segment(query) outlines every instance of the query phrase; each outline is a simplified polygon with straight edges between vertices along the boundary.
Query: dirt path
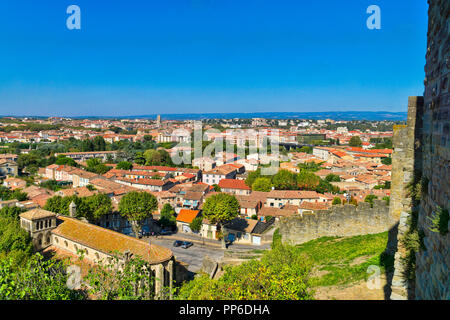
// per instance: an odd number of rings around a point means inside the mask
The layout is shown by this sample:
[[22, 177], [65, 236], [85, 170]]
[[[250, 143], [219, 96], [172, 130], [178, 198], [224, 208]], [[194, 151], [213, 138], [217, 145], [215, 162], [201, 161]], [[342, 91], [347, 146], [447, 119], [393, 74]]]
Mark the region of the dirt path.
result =
[[385, 300], [384, 288], [387, 283], [385, 275], [380, 275], [380, 283], [381, 285], [379, 289], [369, 289], [367, 286], [366, 281], [361, 281], [355, 284], [348, 285], [344, 286], [338, 286], [320, 287], [316, 288], [316, 292], [315, 297], [318, 300]]

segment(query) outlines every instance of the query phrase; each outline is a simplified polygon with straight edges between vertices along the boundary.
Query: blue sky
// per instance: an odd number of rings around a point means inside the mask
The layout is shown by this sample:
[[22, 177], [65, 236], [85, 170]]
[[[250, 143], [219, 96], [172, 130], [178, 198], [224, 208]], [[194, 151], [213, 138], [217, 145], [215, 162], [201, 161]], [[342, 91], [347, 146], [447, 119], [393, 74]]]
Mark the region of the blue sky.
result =
[[[243, 112], [297, 112], [358, 110], [375, 111], [406, 111], [408, 95], [423, 95], [427, 18], [427, 3], [422, 0], [318, 0], [314, 1], [292, 0], [83, 0], [1, 0], [0, 5], [0, 115], [108, 115], [113, 116], [176, 113]], [[76, 3], [81, 9], [81, 30], [68, 30], [66, 26], [66, 7]], [[381, 30], [368, 30], [366, 8], [373, 3], [381, 7]]]

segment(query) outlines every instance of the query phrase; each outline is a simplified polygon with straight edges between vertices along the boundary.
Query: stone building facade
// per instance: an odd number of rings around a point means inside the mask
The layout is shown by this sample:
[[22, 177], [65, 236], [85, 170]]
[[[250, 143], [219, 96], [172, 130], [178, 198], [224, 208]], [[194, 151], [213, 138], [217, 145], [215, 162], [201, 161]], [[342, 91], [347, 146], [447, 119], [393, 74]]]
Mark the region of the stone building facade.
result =
[[[450, 152], [450, 95], [449, 91], [450, 47], [450, 2], [445, 0], [428, 0], [429, 10], [428, 34], [424, 83], [425, 89], [423, 97], [410, 97], [408, 107], [408, 120], [406, 126], [394, 128], [394, 147], [392, 181], [391, 213], [399, 219], [398, 232], [398, 244], [395, 256], [395, 270], [391, 287], [391, 299], [450, 299], [450, 246], [450, 239], [448, 213], [450, 206], [449, 196], [450, 192], [450, 170], [449, 166]], [[412, 251], [415, 267], [412, 277], [407, 273], [405, 259], [411, 251], [406, 249], [402, 240], [412, 227], [417, 234], [420, 249]], [[417, 223], [411, 222], [416, 219]]]
[[157, 245], [147, 243], [138, 239], [82, 221], [72, 217], [61, 216], [49, 211], [41, 209], [34, 209], [20, 214], [20, 226], [30, 233], [36, 251], [46, 250], [53, 251], [57, 254], [76, 256], [82, 251], [85, 261], [93, 265], [100, 262], [107, 263], [113, 260], [114, 256], [119, 256], [119, 263], [123, 263], [132, 256], [137, 256], [146, 261], [150, 271], [150, 275], [155, 278], [155, 293], [157, 297], [162, 293], [164, 287], [171, 289], [175, 279], [174, 274], [175, 260], [171, 250]]

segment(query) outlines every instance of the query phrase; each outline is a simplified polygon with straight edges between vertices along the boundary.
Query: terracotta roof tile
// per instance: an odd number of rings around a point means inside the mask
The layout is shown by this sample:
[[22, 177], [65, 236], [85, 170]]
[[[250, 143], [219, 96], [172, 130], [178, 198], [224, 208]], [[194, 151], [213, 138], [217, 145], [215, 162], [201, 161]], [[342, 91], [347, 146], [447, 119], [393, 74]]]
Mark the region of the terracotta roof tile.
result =
[[195, 210], [181, 209], [177, 216], [176, 220], [180, 222], [191, 223], [198, 215], [200, 211], [201, 210]]
[[151, 244], [141, 240], [107, 229], [72, 218], [61, 216], [57, 218], [63, 222], [51, 232], [62, 237], [76, 242], [99, 251], [109, 254], [115, 251], [122, 253], [129, 249], [131, 253], [139, 256], [148, 262], [154, 264], [169, 260], [173, 255], [171, 250], [157, 245]]

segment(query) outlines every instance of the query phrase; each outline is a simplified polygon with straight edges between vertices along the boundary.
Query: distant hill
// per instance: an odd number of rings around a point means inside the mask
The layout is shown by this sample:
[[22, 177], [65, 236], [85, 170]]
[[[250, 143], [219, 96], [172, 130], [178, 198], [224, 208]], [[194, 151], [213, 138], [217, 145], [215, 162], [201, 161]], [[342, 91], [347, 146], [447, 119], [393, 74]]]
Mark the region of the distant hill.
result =
[[[164, 120], [191, 120], [214, 119], [231, 119], [235, 118], [246, 119], [256, 118], [275, 119], [292, 119], [296, 118], [301, 119], [323, 119], [344, 120], [348, 121], [355, 120], [362, 120], [379, 121], [383, 120], [400, 121], [405, 121], [407, 117], [407, 112], [388, 112], [380, 111], [376, 112], [364, 111], [331, 111], [329, 112], [266, 112], [244, 113], [215, 113], [193, 114], [161, 114], [161, 118]], [[109, 119], [113, 118], [120, 119], [156, 119], [156, 114], [151, 115], [141, 115], [119, 116], [83, 116], [69, 117], [76, 119], [94, 119], [98, 118]], [[39, 117], [30, 117], [34, 119]]]
[[[378, 121], [382, 120], [405, 121], [407, 117], [407, 112], [380, 112], [358, 111], [332, 112], [267, 112], [245, 113], [215, 113], [193, 114], [161, 114], [161, 118], [164, 120], [190, 120], [213, 119], [231, 119], [235, 118], [246, 119], [256, 118], [275, 119], [291, 119], [295, 118], [304, 119], [322, 119], [345, 120], [349, 121], [354, 120], [367, 120]], [[137, 118], [152, 119], [156, 119], [156, 114], [152, 115], [140, 115], [117, 117], [114, 118], [131, 119]]]

